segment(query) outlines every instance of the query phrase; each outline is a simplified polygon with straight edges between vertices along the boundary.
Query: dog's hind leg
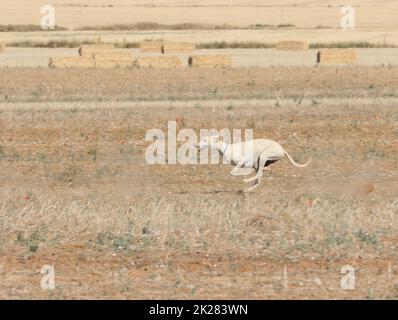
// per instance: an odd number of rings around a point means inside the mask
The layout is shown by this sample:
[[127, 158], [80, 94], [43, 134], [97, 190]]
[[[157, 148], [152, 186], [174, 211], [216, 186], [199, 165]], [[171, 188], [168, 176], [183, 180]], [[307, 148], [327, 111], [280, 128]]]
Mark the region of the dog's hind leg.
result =
[[[257, 173], [256, 175], [250, 178], [248, 178], [241, 181], [245, 182], [251, 182], [256, 180], [257, 178]], [[271, 168], [265, 167], [261, 170], [266, 171], [272, 171]], [[247, 175], [250, 174], [249, 172]]]
[[246, 192], [249, 192], [256, 188], [260, 185], [262, 179], [263, 173], [263, 169], [265, 165], [269, 159], [267, 154], [265, 153], [264, 153], [260, 155], [259, 162], [259, 167], [256, 176], [253, 177], [248, 179], [245, 179], [245, 182], [250, 182], [256, 180], [256, 182], [253, 186], [246, 190]]

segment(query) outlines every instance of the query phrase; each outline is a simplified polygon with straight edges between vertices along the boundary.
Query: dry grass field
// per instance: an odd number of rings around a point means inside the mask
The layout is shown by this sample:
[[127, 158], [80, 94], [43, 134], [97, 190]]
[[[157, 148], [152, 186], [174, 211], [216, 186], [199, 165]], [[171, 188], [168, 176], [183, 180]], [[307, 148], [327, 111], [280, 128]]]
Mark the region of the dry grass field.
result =
[[[398, 297], [397, 217], [398, 127], [397, 100], [398, 69], [394, 67], [288, 67], [270, 68], [143, 70], [65, 70], [38, 68], [2, 68], [0, 80], [0, 298], [31, 298], [69, 299], [74, 298], [270, 299], [293, 298], [394, 299]], [[253, 193], [241, 193], [245, 186], [240, 177], [229, 176], [230, 167], [226, 165], [148, 165], [143, 156], [149, 143], [144, 140], [146, 131], [152, 128], [166, 129], [169, 120], [177, 120], [178, 129], [191, 128], [197, 132], [202, 128], [253, 128], [255, 137], [264, 137], [278, 141], [301, 163], [312, 155], [313, 163], [305, 169], [295, 168], [285, 159], [273, 165], [260, 188]], [[356, 269], [356, 290], [344, 290], [340, 287], [341, 267], [347, 264]], [[54, 290], [41, 290], [42, 265], [54, 265], [56, 286]]]
[[[58, 25], [66, 27], [74, 27], [130, 23], [135, 22], [181, 23], [200, 23], [227, 24], [239, 26], [246, 26], [250, 24], [267, 24], [271, 25], [288, 24], [293, 24], [299, 27], [311, 28], [322, 25], [328, 27], [339, 27], [340, 7], [343, 3], [335, 3], [325, 0], [271, 0], [265, 1], [259, 0], [237, 1], [225, 0], [208, 0], [204, 1], [194, 0], [173, 1], [169, 0], [156, 1], [136, 0], [86, 0], [82, 1], [54, 0], [50, 3], [56, 8], [58, 17]], [[362, 28], [398, 28], [398, 23], [396, 18], [397, 4], [395, 0], [351, 0], [350, 5], [357, 6], [360, 17], [359, 22]], [[40, 16], [40, 8], [44, 3], [40, 0], [3, 0], [3, 9], [0, 15], [1, 24], [36, 24]]]
[[[268, 1], [256, 0], [242, 1], [218, 0], [200, 1], [186, 0], [177, 2], [169, 0], [150, 2], [142, 0], [115, 0], [111, 1], [99, 0], [72, 1], [68, 0], [54, 0], [50, 2], [55, 8], [56, 25], [68, 29], [50, 32], [36, 30], [41, 18], [40, 9], [43, 4], [42, 0], [3, 0], [0, 15], [0, 25], [30, 25], [35, 26], [34, 32], [0, 32], [0, 41], [13, 42], [31, 41], [38, 42], [53, 40], [61, 41], [90, 40], [100, 40], [109, 42], [140, 41], [147, 39], [163, 39], [177, 41], [211, 42], [216, 41], [253, 41], [275, 43], [284, 40], [295, 40], [325, 43], [334, 42], [374, 42], [398, 45], [398, 3], [394, 0], [383, 1], [377, 0], [352, 0], [349, 4], [356, 7], [356, 30], [340, 30], [341, 11], [341, 3], [323, 0], [292, 0]], [[141, 24], [140, 29], [124, 30], [127, 25]], [[160, 27], [152, 28], [153, 24], [160, 24]]]

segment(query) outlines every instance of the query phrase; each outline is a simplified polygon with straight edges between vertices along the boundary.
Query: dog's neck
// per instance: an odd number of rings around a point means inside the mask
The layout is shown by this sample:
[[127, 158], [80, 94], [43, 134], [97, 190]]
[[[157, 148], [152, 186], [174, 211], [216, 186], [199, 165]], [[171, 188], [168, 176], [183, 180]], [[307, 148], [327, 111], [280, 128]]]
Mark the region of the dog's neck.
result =
[[227, 150], [229, 145], [226, 143], [221, 141], [218, 143], [218, 147], [217, 145], [219, 152], [220, 150], [220, 153], [224, 155], [225, 154]]

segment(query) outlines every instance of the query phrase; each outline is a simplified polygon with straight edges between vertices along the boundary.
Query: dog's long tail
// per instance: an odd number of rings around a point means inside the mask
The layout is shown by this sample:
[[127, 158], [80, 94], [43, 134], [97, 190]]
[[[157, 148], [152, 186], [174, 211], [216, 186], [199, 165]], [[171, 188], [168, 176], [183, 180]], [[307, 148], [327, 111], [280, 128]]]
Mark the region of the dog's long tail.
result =
[[284, 149], [284, 153], [288, 158], [293, 165], [297, 167], [306, 167], [310, 164], [312, 160], [311, 155], [309, 160], [308, 162], [304, 164], [300, 164], [296, 163], [288, 153]]

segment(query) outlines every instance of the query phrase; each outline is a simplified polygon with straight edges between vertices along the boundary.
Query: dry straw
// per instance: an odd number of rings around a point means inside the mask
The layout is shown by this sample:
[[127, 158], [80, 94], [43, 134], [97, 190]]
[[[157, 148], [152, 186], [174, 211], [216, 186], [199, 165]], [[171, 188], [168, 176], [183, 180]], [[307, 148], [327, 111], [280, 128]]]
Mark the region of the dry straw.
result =
[[181, 61], [178, 57], [172, 56], [158, 56], [156, 57], [145, 57], [139, 58], [136, 60], [136, 64], [138, 67], [145, 68], [177, 68], [182, 66], [182, 62]]
[[309, 49], [309, 45], [307, 42], [301, 41], [282, 41], [278, 43], [277, 42], [276, 48], [277, 50], [286, 51], [304, 51]]
[[4, 42], [0, 42], [0, 53], [5, 51], [6, 45]]
[[188, 62], [189, 67], [206, 68], [230, 67], [232, 64], [231, 56], [225, 55], [202, 55], [200, 56], [193, 56], [189, 57], [189, 61]]
[[323, 49], [318, 51], [317, 56], [317, 62], [321, 64], [353, 64], [357, 61], [358, 55], [356, 50], [354, 49]]

